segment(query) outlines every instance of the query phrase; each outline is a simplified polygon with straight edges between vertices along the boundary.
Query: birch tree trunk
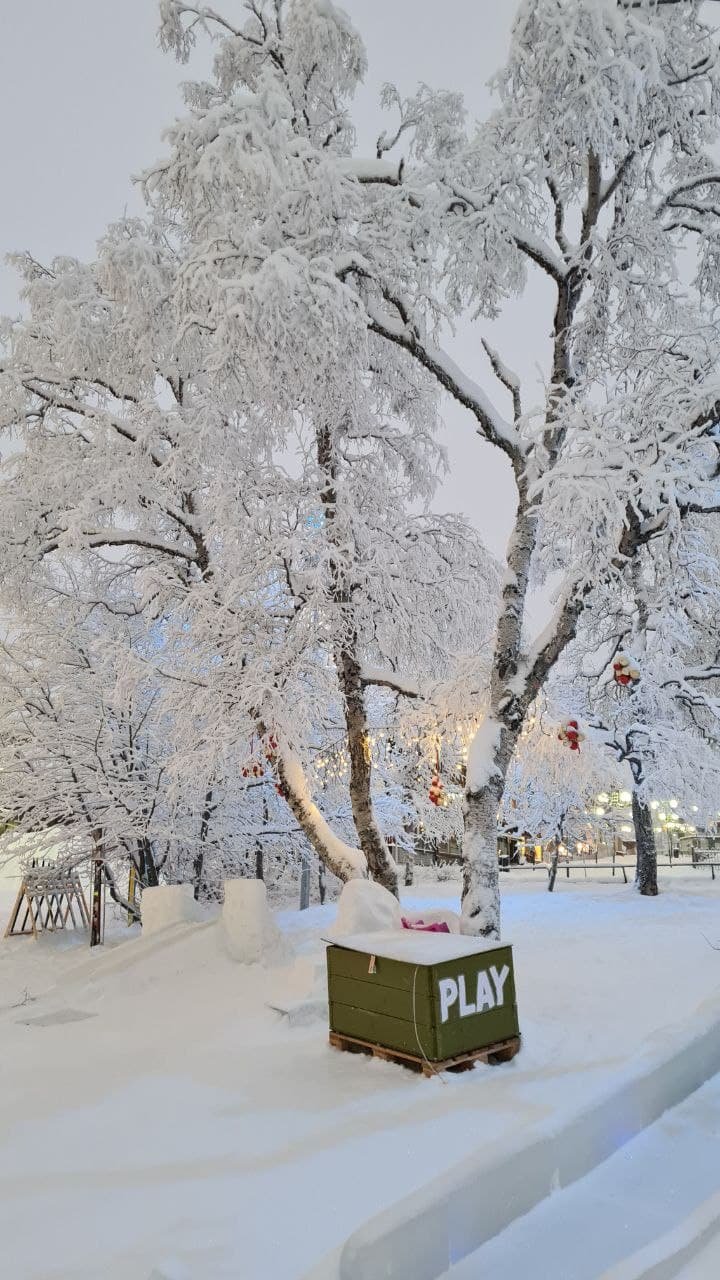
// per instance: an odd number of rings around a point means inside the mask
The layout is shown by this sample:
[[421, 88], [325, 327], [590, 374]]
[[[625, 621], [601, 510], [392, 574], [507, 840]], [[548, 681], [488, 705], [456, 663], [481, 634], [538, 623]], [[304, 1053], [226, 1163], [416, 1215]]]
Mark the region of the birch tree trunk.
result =
[[349, 790], [354, 824], [372, 878], [399, 898], [398, 869], [375, 817], [372, 799], [372, 773], [369, 731], [361, 673], [358, 638], [353, 615], [353, 588], [349, 567], [352, 562], [351, 530], [343, 530], [338, 518], [337, 468], [330, 428], [323, 426], [316, 433], [317, 458], [323, 480], [321, 498], [325, 520], [325, 535], [332, 550], [330, 562], [330, 597], [337, 610], [341, 636], [335, 647], [335, 662], [343, 705], [350, 764]]
[[499, 866], [497, 852], [497, 817], [507, 773], [526, 713], [524, 702], [511, 687], [519, 667], [522, 626], [535, 533], [524, 489], [520, 488], [517, 517], [509, 548], [491, 679], [490, 706], [487, 718], [474, 740], [469, 754], [462, 856], [463, 866], [462, 927], [464, 932], [496, 939], [500, 934]]
[[355, 644], [340, 646], [336, 659], [343, 699], [344, 712], [347, 730], [350, 762], [349, 790], [354, 823], [361, 848], [366, 857], [371, 877], [398, 898], [398, 869], [374, 816], [371, 792], [371, 762], [370, 743], [360, 667]]
[[632, 811], [636, 845], [636, 888], [642, 896], [658, 896], [657, 865], [657, 850], [653, 826], [652, 812], [648, 804], [640, 799], [636, 789], [632, 791]]
[[352, 848], [335, 836], [317, 807], [310, 798], [301, 764], [297, 756], [281, 743], [275, 758], [275, 765], [282, 793], [304, 835], [327, 868], [343, 882], [353, 879], [366, 877], [366, 860], [361, 852]]
[[193, 896], [196, 901], [200, 900], [204, 886], [204, 879], [203, 875], [205, 856], [205, 844], [207, 839], [212, 811], [213, 787], [208, 787], [205, 797], [200, 826], [198, 850], [193, 860], [193, 881], [194, 885]]
[[[529, 497], [527, 469], [521, 459], [512, 460], [518, 489], [517, 515], [509, 545], [491, 679], [489, 715], [471, 748], [466, 792], [463, 861], [462, 931], [488, 938], [500, 937], [499, 871], [497, 853], [497, 813], [502, 798], [506, 776], [528, 709], [561, 653], [574, 636], [584, 600], [571, 592], [548, 640], [530, 661], [522, 662], [522, 633], [531, 567], [537, 534], [537, 511]], [[562, 449], [564, 434], [560, 407], [572, 388], [571, 336], [574, 316], [582, 290], [582, 272], [577, 266], [557, 283], [557, 299], [554, 317], [552, 379], [546, 407], [544, 445], [547, 455], [547, 470], [551, 470]], [[583, 242], [587, 240], [597, 218], [599, 173], [594, 155], [589, 153], [587, 200], [583, 221]]]
[[[632, 794], [632, 812], [636, 843], [636, 888], [642, 896], [658, 896], [657, 865], [657, 852], [651, 811], [647, 803], [639, 797], [638, 789], [645, 779], [645, 770], [641, 743], [633, 768], [634, 784]], [[646, 651], [649, 611], [644, 591], [643, 569], [640, 557], [635, 557], [632, 568], [632, 578], [638, 615], [638, 633], [635, 639], [635, 646], [643, 657]], [[638, 721], [644, 721], [646, 709], [643, 705], [642, 684], [639, 695], [635, 695], [634, 700], [638, 708], [636, 716]]]

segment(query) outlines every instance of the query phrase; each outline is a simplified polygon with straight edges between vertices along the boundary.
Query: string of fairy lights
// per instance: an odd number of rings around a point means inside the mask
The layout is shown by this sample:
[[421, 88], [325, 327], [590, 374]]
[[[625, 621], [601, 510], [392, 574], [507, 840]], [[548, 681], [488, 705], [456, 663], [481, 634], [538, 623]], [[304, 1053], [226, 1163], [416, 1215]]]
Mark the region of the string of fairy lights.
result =
[[[688, 821], [678, 812], [681, 806], [678, 799], [672, 798], [665, 801], [654, 799], [650, 801], [650, 808], [653, 814], [653, 823], [655, 834], [665, 833], [681, 835], [697, 833], [697, 825]], [[598, 818], [612, 817], [612, 810], [629, 807], [632, 803], [632, 794], [628, 791], [618, 791], [610, 793], [602, 792], [597, 795], [595, 807], [589, 813]], [[620, 826], [621, 834], [632, 834], [634, 828], [628, 823]], [[691, 805], [692, 814], [699, 813], [698, 805]]]
[[[429, 771], [432, 776], [430, 790], [442, 774], [438, 797], [432, 801], [439, 808], [445, 808], [449, 803], [461, 799], [470, 744], [477, 727], [476, 722], [469, 719], [454, 723], [452, 735], [442, 734], [436, 730], [420, 731], [414, 733], [400, 732], [395, 728], [374, 728], [366, 737], [364, 746], [367, 762], [387, 775], [396, 775], [399, 783], [399, 773], [407, 771], [409, 759], [416, 754], [418, 763], [415, 775], [417, 780], [423, 779]], [[316, 781], [322, 788], [347, 781], [350, 771], [350, 757], [344, 740], [318, 751], [312, 766]], [[449, 768], [441, 769], [444, 757], [450, 761]]]

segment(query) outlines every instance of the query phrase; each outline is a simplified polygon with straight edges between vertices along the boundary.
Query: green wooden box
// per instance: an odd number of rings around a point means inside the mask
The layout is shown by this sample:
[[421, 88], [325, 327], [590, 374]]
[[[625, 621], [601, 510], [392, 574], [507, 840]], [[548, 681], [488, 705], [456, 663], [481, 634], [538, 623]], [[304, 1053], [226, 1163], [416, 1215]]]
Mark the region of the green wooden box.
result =
[[511, 945], [489, 944], [464, 936], [403, 931], [395, 931], [349, 936], [327, 947], [330, 1032], [433, 1062], [442, 1062], [519, 1036], [512, 951]]

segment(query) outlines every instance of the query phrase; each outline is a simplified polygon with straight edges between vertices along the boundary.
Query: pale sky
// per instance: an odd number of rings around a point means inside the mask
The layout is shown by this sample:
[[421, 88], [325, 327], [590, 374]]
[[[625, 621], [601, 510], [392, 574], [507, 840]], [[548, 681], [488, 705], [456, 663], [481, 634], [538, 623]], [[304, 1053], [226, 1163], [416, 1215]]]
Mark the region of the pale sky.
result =
[[[59, 253], [89, 258], [106, 223], [141, 204], [130, 177], [163, 153], [162, 131], [180, 109], [179, 82], [203, 71], [210, 59], [205, 45], [190, 71], [160, 51], [156, 44], [157, 0], [25, 0], [5, 14], [0, 51], [0, 108], [5, 127], [2, 145], [3, 187], [0, 209], [0, 252], [27, 249], [44, 261]], [[492, 105], [486, 82], [504, 60], [517, 0], [345, 0], [344, 6], [363, 35], [368, 49], [369, 73], [359, 98], [356, 118], [363, 144], [369, 147], [382, 126], [377, 106], [379, 85], [390, 79], [407, 93], [421, 80], [437, 87], [463, 90], [472, 115], [485, 116]], [[513, 485], [502, 461], [476, 439], [470, 417], [459, 407], [448, 403], [445, 413], [452, 471], [435, 505], [466, 512], [480, 530], [490, 548], [501, 555], [512, 523]], [[507, 361], [530, 374], [544, 351], [535, 331], [546, 304], [540, 283], [491, 335]], [[454, 340], [453, 353], [493, 394], [495, 390], [479, 347], [479, 331], [467, 327]], [[18, 312], [17, 283], [13, 270], [0, 263], [0, 313]], [[234, 18], [241, 10], [240, 0], [216, 0], [216, 7]]]

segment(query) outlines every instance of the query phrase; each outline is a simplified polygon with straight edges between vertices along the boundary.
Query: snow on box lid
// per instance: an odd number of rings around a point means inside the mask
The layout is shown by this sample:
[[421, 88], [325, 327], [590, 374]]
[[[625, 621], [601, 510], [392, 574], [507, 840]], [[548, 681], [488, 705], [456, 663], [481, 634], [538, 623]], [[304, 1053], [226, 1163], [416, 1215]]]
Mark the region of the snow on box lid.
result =
[[474, 937], [454, 934], [421, 932], [413, 930], [387, 930], [323, 939], [330, 944], [387, 959], [415, 964], [432, 965], [494, 950], [501, 946], [509, 946], [508, 942], [488, 942]]

